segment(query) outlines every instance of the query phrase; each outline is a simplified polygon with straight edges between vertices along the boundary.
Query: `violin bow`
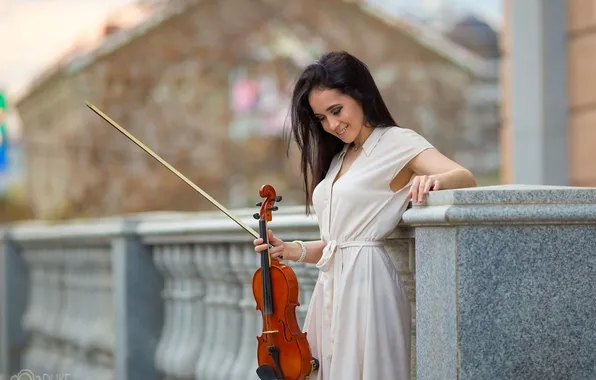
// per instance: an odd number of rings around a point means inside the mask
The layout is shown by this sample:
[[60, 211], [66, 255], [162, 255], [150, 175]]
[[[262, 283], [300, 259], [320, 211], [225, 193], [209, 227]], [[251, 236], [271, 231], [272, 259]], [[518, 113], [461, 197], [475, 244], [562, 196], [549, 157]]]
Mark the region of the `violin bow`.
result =
[[172, 172], [196, 191], [202, 195], [237, 224], [256, 238], [260, 238], [260, 235], [256, 231], [233, 215], [222, 205], [213, 198], [207, 193], [172, 166], [126, 130], [88, 101], [84, 103], [93, 111], [138, 146]]

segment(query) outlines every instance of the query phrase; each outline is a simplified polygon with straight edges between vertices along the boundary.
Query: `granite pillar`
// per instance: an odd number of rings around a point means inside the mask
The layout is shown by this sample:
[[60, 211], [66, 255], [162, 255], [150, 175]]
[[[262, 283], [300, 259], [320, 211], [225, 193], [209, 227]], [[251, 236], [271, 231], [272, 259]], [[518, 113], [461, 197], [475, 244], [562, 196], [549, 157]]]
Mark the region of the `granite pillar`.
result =
[[28, 275], [25, 264], [16, 246], [13, 242], [8, 231], [0, 226], [0, 379], [7, 378], [18, 372], [21, 367], [21, 354], [26, 345], [27, 338], [21, 323], [27, 305], [28, 283]]
[[596, 189], [565, 187], [512, 185], [433, 192], [425, 204], [415, 206], [404, 214], [404, 223], [416, 227], [416, 280], [417, 380], [531, 380], [575, 380], [596, 379], [596, 286], [593, 281], [596, 271]]
[[115, 331], [116, 341], [114, 347], [114, 354], [115, 362], [114, 379], [141, 380], [155, 380], [161, 378], [154, 363], [155, 355], [163, 323], [164, 314], [163, 305], [160, 298], [163, 287], [163, 278], [154, 266], [152, 252], [140, 242], [140, 237], [135, 233], [136, 221], [125, 221], [122, 227], [121, 234], [112, 240], [112, 261], [114, 285], [113, 296], [115, 315]]

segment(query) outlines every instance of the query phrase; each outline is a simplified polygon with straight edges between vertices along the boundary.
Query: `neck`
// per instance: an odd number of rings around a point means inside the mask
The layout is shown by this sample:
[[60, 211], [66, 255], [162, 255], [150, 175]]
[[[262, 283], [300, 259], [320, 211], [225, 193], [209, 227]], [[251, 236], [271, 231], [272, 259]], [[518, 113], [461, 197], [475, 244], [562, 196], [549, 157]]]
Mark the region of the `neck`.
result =
[[351, 147], [355, 150], [357, 150], [361, 148], [368, 137], [369, 137], [373, 130], [373, 128], [365, 126], [363, 126], [359, 134], [353, 142]]

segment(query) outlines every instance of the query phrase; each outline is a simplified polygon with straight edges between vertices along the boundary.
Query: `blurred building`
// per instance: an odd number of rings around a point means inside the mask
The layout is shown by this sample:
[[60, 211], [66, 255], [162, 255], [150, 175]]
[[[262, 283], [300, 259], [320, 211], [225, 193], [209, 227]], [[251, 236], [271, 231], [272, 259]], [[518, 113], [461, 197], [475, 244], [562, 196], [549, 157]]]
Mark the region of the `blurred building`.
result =
[[326, 51], [343, 49], [353, 53], [368, 64], [399, 125], [421, 131], [435, 146], [481, 175], [498, 170], [498, 62], [458, 40], [459, 36], [446, 37], [414, 22], [391, 17], [374, 8], [352, 2], [337, 0], [316, 4], [311, 0], [296, 2], [256, 2], [245, 0], [225, 0], [216, 2], [151, 1], [126, 9], [128, 16], [109, 19], [94, 43], [73, 46], [71, 53], [34, 82], [17, 104], [22, 120], [26, 155], [28, 192], [38, 217], [88, 216], [162, 209], [189, 210], [213, 207], [180, 180], [85, 107], [84, 100], [91, 101], [194, 182], [228, 207], [254, 206], [260, 185], [271, 182], [284, 197], [284, 204], [303, 203], [302, 188], [294, 149], [289, 160], [284, 159], [283, 131], [287, 116], [291, 85], [302, 68]]
[[490, 25], [483, 21], [473, 14], [465, 15], [462, 19], [456, 21], [454, 25], [446, 32], [446, 36], [453, 41], [484, 58], [491, 60], [498, 60], [500, 56], [500, 47], [499, 34]]
[[596, 9], [593, 1], [527, 1], [505, 0], [505, 25], [502, 46], [503, 57], [501, 69], [503, 76], [502, 87], [503, 93], [501, 141], [502, 151], [502, 183], [515, 183], [586, 186], [596, 186], [596, 70]]

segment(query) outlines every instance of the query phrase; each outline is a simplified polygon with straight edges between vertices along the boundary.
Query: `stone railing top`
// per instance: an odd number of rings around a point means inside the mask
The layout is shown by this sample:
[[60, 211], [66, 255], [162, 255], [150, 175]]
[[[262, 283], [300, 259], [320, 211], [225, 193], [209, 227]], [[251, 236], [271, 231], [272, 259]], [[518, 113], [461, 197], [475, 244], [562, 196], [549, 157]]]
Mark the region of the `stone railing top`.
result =
[[[153, 244], [181, 243], [252, 242], [254, 237], [217, 209], [213, 211], [191, 212], [156, 212], [124, 215], [115, 217], [84, 219], [75, 219], [64, 221], [27, 221], [5, 226], [5, 231], [0, 225], [0, 243], [5, 235], [14, 243], [23, 246], [73, 245], [86, 246], [108, 245], [115, 236], [135, 234], [140, 236], [144, 243]], [[320, 238], [316, 215], [306, 216], [304, 212], [304, 206], [294, 206], [282, 207], [274, 213], [273, 219], [268, 226], [283, 240], [291, 239], [316, 240]], [[234, 209], [229, 212], [256, 231], [258, 231], [258, 221], [252, 216], [260, 209], [256, 206], [252, 208]], [[412, 238], [414, 233], [408, 225], [396, 229], [389, 239]]]
[[[253, 236], [224, 214], [218, 210], [213, 212], [194, 213], [192, 218], [160, 220], [141, 220], [135, 230], [147, 242], [204, 242], [219, 242], [223, 241], [234, 242], [244, 241], [251, 242], [254, 238]], [[283, 207], [280, 203], [279, 210], [273, 213], [273, 219], [269, 224], [270, 229], [274, 230], [275, 234], [282, 239], [295, 238], [297, 234], [304, 239], [319, 239], [319, 234], [316, 216], [305, 216], [304, 206], [295, 206]], [[232, 214], [254, 230], [258, 232], [258, 221], [252, 216], [260, 210], [256, 207], [252, 208], [229, 210]]]
[[[202, 213], [191, 219], [145, 220], [141, 221], [136, 230], [139, 235], [143, 236], [145, 242], [191, 242], [230, 241], [228, 242], [250, 241], [254, 239], [250, 234], [221, 212], [214, 212]], [[316, 215], [305, 216], [304, 206], [292, 206], [281, 209], [273, 213], [273, 219], [268, 225], [281, 240], [298, 238], [308, 240], [319, 240], [320, 236]], [[232, 213], [248, 226], [258, 232], [258, 221], [251, 216], [258, 211], [258, 208], [250, 209], [231, 210]], [[396, 229], [388, 239], [409, 238], [413, 237], [413, 233], [408, 225]]]
[[186, 214], [175, 212], [157, 212], [150, 213], [126, 215], [115, 217], [110, 217], [87, 219], [75, 219], [64, 221], [48, 221], [40, 220], [20, 222], [6, 226], [4, 234], [9, 236], [10, 240], [19, 244], [41, 244], [53, 241], [59, 241], [61, 245], [73, 242], [80, 245], [81, 239], [90, 244], [108, 244], [111, 238], [115, 236], [133, 232], [136, 224], [140, 220], [151, 220], [180, 219], [190, 217]]
[[426, 202], [415, 205], [403, 215], [403, 223], [411, 226], [432, 225], [500, 223], [498, 224], [519, 223], [527, 224], [540, 223], [557, 223], [561, 224], [572, 223], [596, 223], [596, 188], [553, 186], [523, 185], [502, 185], [463, 189], [439, 191], [430, 193]]
[[[416, 204], [404, 214], [402, 224], [390, 238], [408, 238], [414, 236], [411, 227], [425, 225], [508, 223], [561, 223], [596, 223], [596, 188], [520, 185], [503, 185], [432, 192], [424, 204]], [[7, 234], [14, 243], [27, 244], [44, 244], [52, 241], [61, 244], [108, 244], [114, 236], [129, 234], [140, 234], [144, 240], [157, 242], [176, 241], [216, 242], [227, 241], [252, 241], [253, 237], [220, 211], [216, 209], [208, 212], [159, 212], [124, 215], [119, 217], [72, 220], [58, 222], [44, 221], [23, 222], [0, 227], [1, 236]], [[276, 212], [270, 226], [280, 238], [319, 239], [316, 215], [305, 216], [303, 206], [287, 206]], [[259, 210], [257, 206], [250, 208], [231, 210], [232, 214], [257, 231], [259, 223], [251, 216]]]
[[460, 205], [485, 204], [596, 204], [596, 188], [588, 188], [557, 186], [535, 185], [499, 185], [446, 191], [439, 191], [431, 194], [426, 205], [430, 206], [441, 205]]

